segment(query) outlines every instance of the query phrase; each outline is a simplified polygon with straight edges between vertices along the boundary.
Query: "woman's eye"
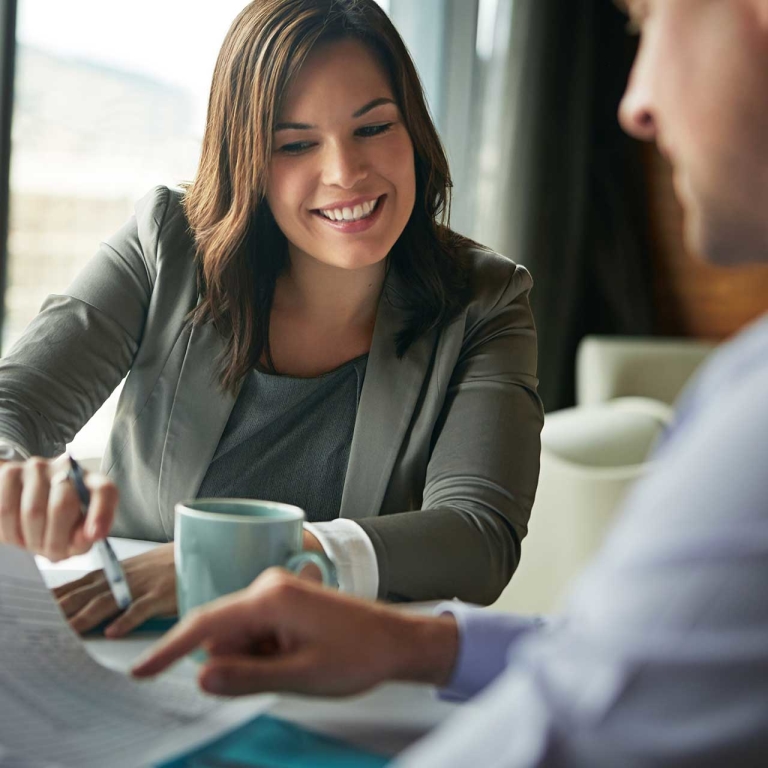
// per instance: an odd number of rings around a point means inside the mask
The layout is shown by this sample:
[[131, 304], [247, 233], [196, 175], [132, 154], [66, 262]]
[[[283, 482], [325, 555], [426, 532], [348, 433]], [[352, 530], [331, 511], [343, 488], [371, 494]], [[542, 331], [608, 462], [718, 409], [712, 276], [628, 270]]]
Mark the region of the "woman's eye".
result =
[[370, 137], [382, 134], [388, 131], [395, 123], [390, 122], [377, 125], [361, 127], [356, 131], [357, 135], [364, 137]]
[[284, 145], [279, 148], [279, 152], [291, 155], [299, 154], [307, 150], [314, 145], [310, 142], [304, 141], [306, 142], [295, 142]]

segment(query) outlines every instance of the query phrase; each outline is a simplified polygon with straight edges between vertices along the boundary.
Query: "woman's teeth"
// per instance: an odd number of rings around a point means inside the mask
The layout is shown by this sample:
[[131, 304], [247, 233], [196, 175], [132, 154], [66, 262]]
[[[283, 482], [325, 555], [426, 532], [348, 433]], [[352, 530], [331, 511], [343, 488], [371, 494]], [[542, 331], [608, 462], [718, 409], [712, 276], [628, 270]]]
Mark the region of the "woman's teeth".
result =
[[318, 211], [322, 216], [332, 221], [344, 221], [351, 222], [360, 220], [368, 217], [376, 208], [380, 198], [375, 200], [357, 205], [352, 208], [346, 207], [338, 209], [327, 209]]

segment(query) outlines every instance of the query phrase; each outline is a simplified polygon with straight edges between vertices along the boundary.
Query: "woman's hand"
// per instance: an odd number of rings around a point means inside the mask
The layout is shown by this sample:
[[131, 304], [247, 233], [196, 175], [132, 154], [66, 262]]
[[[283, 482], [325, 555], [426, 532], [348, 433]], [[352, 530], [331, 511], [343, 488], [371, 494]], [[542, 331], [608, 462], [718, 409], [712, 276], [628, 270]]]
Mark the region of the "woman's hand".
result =
[[34, 457], [24, 462], [4, 462], [0, 468], [0, 542], [18, 546], [56, 561], [87, 552], [95, 541], [105, 537], [111, 528], [118, 500], [117, 487], [107, 476], [96, 472], [86, 473], [84, 480], [91, 496], [87, 517], [83, 518], [78, 494], [66, 475], [69, 468], [69, 459], [63, 455], [54, 460]]
[[[302, 548], [306, 551], [312, 551], [325, 554], [325, 551], [317, 538], [307, 530], [304, 530]], [[305, 566], [298, 575], [301, 578], [320, 583], [322, 583], [322, 574], [319, 568], [315, 565], [310, 563]]]
[[[126, 560], [122, 564], [133, 599], [129, 608], [106, 627], [104, 634], [111, 638], [121, 637], [150, 618], [158, 616], [176, 616], [177, 610], [175, 569], [173, 542], [156, 547], [150, 551]], [[52, 590], [75, 632], [83, 633], [118, 614], [119, 610], [102, 571], [96, 571], [78, 580]]]
[[204, 690], [216, 694], [237, 695], [268, 691], [285, 691], [316, 695], [346, 695], [361, 692], [389, 678], [444, 685], [448, 682], [458, 654], [458, 628], [452, 616], [417, 616], [331, 591], [275, 568], [267, 570], [248, 588], [194, 610], [174, 628], [132, 669], [135, 677], [153, 676], [190, 652], [202, 646], [210, 656], [200, 672], [199, 683]]

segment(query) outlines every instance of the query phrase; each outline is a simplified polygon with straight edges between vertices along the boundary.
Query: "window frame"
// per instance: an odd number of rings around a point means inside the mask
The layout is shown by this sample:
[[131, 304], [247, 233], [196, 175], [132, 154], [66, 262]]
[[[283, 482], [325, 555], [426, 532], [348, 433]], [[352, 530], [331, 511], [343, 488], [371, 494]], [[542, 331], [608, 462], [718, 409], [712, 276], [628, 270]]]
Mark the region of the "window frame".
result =
[[0, 0], [0, 340], [2, 336], [5, 308], [5, 296], [7, 273], [10, 183], [11, 141], [15, 66], [16, 36], [17, 0]]

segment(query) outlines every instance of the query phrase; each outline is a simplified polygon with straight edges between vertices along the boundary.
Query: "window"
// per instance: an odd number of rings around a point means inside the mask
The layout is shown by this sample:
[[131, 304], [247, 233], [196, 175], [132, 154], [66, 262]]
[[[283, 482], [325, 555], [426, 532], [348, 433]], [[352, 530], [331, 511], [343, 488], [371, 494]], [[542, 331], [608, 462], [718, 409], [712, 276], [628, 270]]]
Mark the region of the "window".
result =
[[[132, 213], [134, 202], [156, 184], [174, 185], [193, 178], [199, 154], [211, 77], [218, 50], [227, 30], [247, 0], [223, 0], [205, 4], [204, 12], [191, 12], [188, 0], [134, 0], [129, 4], [87, 0], [18, 0], [16, 68], [12, 136], [7, 281], [1, 350], [8, 351], [37, 312], [46, 296], [63, 290], [106, 237], [118, 229]], [[504, 0], [377, 0], [401, 31], [418, 67], [431, 108], [451, 160], [455, 185], [453, 224], [462, 232], [483, 240], [482, 216], [476, 216], [478, 200], [486, 199], [476, 168], [494, 166], [495, 156], [477, 146], [487, 115], [479, 109], [477, 100], [485, 93], [484, 73], [494, 55], [494, 31]], [[101, 454], [116, 403], [115, 395], [76, 439], [75, 447], [85, 456]]]
[[432, 113], [447, 152], [453, 181], [451, 224], [455, 230], [494, 248], [500, 240], [499, 228], [504, 219], [499, 213], [503, 176], [509, 144], [509, 62], [508, 55], [514, 0], [390, 0], [390, 14], [410, 50], [420, 74]]
[[[2, 348], [7, 351], [39, 309], [47, 294], [61, 292], [95, 251], [99, 242], [119, 228], [131, 216], [134, 202], [157, 184], [173, 185], [193, 177], [197, 163], [212, 72], [221, 41], [233, 19], [246, 4], [245, 0], [220, 0], [206, 5], [206, 13], [190, 13], [187, 0], [134, 0], [129, 4], [104, 3], [100, 0], [18, 0], [17, 51], [12, 140], [7, 280]], [[116, 394], [76, 439], [74, 446], [83, 457], [101, 454], [116, 403]]]
[[[194, 177], [202, 137], [209, 89], [216, 56], [226, 31], [247, 0], [223, 0], [205, 4], [205, 12], [191, 12], [187, 0], [134, 0], [129, 4], [106, 3], [101, 0], [18, 0], [16, 76], [12, 139], [9, 263], [2, 350], [7, 350], [23, 331], [49, 293], [61, 290], [90, 257], [99, 241], [117, 229], [131, 215], [134, 201], [158, 184], [174, 185]], [[390, 0], [379, 0], [386, 11]]]

